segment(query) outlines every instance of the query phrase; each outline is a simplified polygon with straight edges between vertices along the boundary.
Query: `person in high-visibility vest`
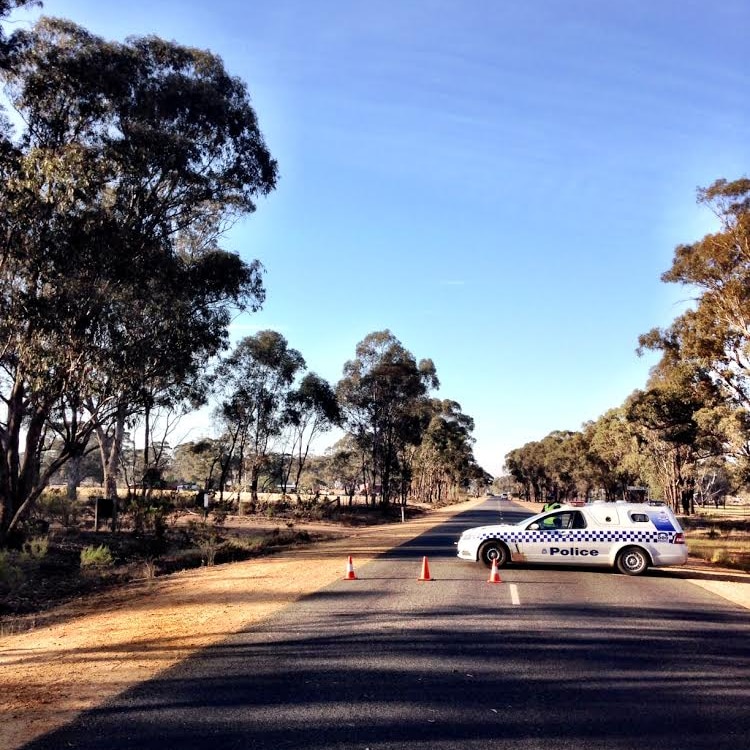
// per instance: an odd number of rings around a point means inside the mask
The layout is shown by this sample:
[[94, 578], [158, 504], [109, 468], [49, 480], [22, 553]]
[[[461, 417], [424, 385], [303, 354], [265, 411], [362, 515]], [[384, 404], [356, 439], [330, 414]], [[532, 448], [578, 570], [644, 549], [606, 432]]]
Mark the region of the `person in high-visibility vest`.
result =
[[[558, 528], [560, 520], [558, 516], [549, 516], [543, 519], [541, 523], [541, 529], [548, 530]], [[543, 507], [543, 512], [555, 510], [562, 507], [560, 503], [555, 501], [546, 503]]]

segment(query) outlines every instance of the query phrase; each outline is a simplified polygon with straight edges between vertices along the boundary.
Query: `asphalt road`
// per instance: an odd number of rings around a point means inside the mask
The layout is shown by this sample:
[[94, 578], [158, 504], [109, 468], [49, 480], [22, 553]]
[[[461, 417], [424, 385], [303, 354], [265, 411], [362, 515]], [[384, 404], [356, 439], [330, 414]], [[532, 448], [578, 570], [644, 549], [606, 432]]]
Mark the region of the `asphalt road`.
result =
[[[74, 724], [26, 746], [35, 750], [70, 748], [220, 750], [227, 748], [386, 749], [545, 748], [677, 750], [745, 748], [750, 730], [750, 612], [662, 570], [636, 579], [601, 570], [509, 567], [501, 570], [502, 584], [489, 584], [485, 567], [456, 560], [454, 542], [463, 528], [528, 515], [515, 505], [494, 499], [374, 561], [356, 570], [357, 580], [343, 580], [285, 609], [260, 628], [236, 636], [85, 715]], [[433, 581], [417, 581], [426, 555]]]

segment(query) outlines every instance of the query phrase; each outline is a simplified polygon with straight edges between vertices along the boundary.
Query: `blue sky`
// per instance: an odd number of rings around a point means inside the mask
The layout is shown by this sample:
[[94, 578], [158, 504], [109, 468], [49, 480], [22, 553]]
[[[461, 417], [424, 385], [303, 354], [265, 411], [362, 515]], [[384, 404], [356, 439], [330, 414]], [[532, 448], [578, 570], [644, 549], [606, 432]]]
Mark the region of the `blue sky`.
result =
[[433, 358], [442, 385], [436, 396], [456, 400], [475, 421], [476, 458], [490, 473], [500, 474], [506, 452], [558, 429], [578, 429], [644, 386], [655, 357], [636, 357], [637, 335], [670, 323], [683, 308], [690, 292], [661, 283], [677, 243], [694, 241], [713, 228], [712, 217], [694, 203], [696, 187], [749, 174], [750, 4], [745, 0], [632, 0], [626, 3], [597, 0], [460, 1], [216, 0], [132, 0], [119, 4], [91, 0], [46, 0], [44, 13], [68, 18], [109, 39], [152, 33], [220, 54], [230, 72], [247, 82], [267, 142], [280, 167], [279, 188], [227, 237], [226, 246], [265, 264], [268, 299], [262, 311], [236, 323], [236, 337], [267, 328], [278, 330], [304, 355], [309, 368], [334, 383], [366, 334], [388, 327], [417, 358]]

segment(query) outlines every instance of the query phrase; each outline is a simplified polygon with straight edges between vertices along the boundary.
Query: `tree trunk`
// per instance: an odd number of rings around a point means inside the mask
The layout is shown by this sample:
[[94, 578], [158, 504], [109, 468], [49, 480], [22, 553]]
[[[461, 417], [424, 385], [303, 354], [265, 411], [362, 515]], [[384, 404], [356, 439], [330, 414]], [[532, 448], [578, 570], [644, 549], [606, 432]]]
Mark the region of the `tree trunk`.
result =
[[258, 503], [258, 486], [260, 470], [260, 467], [257, 461], [257, 457], [253, 457], [253, 458], [250, 470], [250, 480], [251, 499], [253, 503]]
[[72, 502], [77, 498], [77, 490], [80, 483], [81, 475], [81, 468], [83, 456], [78, 455], [71, 458], [68, 463], [68, 476], [66, 485], [66, 495], [68, 500]]
[[147, 497], [150, 497], [152, 493], [152, 474], [149, 470], [150, 468], [149, 445], [151, 437], [150, 432], [150, 413], [151, 411], [150, 404], [146, 404], [144, 418], [144, 437], [143, 460], [143, 464], [141, 482], [141, 498], [145, 501]]
[[125, 431], [125, 407], [118, 407], [114, 423], [114, 434], [107, 433], [101, 426], [97, 425], [96, 432], [102, 466], [104, 491], [105, 497], [113, 500], [117, 498], [118, 485], [117, 478], [122, 447]]

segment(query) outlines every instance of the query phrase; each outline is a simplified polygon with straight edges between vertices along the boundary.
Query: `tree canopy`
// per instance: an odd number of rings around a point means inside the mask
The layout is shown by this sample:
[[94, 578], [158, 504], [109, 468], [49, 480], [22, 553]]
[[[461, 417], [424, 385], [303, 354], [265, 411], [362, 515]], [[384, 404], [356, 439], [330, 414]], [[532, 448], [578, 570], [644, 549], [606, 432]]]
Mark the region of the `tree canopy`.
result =
[[[0, 153], [0, 223], [3, 239], [0, 261], [4, 292], [0, 298], [0, 392], [7, 416], [0, 425], [0, 535], [20, 522], [54, 470], [84, 447], [95, 427], [107, 427], [159, 402], [198, 396], [205, 362], [225, 347], [232, 309], [257, 309], [263, 302], [262, 266], [221, 249], [219, 241], [228, 223], [255, 210], [255, 200], [274, 189], [278, 169], [266, 147], [244, 83], [228, 74], [216, 55], [152, 37], [132, 38], [123, 43], [106, 41], [69, 21], [43, 18], [29, 30], [17, 31], [8, 38], [1, 73], [8, 100], [25, 124], [18, 135], [4, 128]], [[64, 443], [58, 457], [40, 474], [40, 461], [53, 433]]]
[[[714, 212], [719, 229], [692, 243], [676, 246], [671, 267], [661, 276], [663, 281], [682, 285], [694, 295], [693, 303], [665, 329], [655, 328], [639, 337], [639, 352], [649, 349], [661, 352], [661, 359], [653, 369], [646, 387], [631, 394], [624, 404], [587, 425], [581, 434], [587, 448], [581, 455], [592, 485], [603, 489], [609, 499], [625, 496], [629, 483], [647, 484], [675, 507], [688, 510], [696, 487], [709, 475], [714, 486], [719, 476], [725, 489], [732, 474], [750, 477], [750, 178], [731, 180], [721, 179], [698, 191], [698, 203]], [[558, 491], [563, 477], [552, 469], [550, 437], [508, 453], [507, 468], [530, 493]], [[582, 473], [574, 472], [576, 493], [587, 492]], [[718, 457], [731, 459], [719, 468]]]
[[276, 331], [264, 330], [239, 342], [230, 356], [219, 367], [219, 387], [222, 395], [218, 413], [230, 436], [231, 449], [228, 453], [230, 458], [238, 454], [241, 468], [248, 458], [250, 465], [250, 486], [253, 498], [257, 501], [258, 483], [261, 468], [267, 463], [272, 449], [281, 436], [290, 418], [290, 402], [297, 398], [293, 386], [298, 373], [306, 368], [305, 360], [298, 350], [289, 347], [287, 339]]
[[389, 503], [396, 489], [392, 481], [406, 468], [402, 454], [406, 445], [418, 445], [425, 425], [423, 407], [430, 389], [438, 387], [439, 383], [433, 362], [425, 358], [418, 363], [414, 357], [389, 330], [370, 333], [356, 346], [356, 357], [345, 364], [343, 370], [344, 375], [337, 385], [337, 395], [348, 427], [361, 447], [372, 458], [368, 463], [373, 475], [363, 479], [373, 489], [379, 486], [382, 503]]

